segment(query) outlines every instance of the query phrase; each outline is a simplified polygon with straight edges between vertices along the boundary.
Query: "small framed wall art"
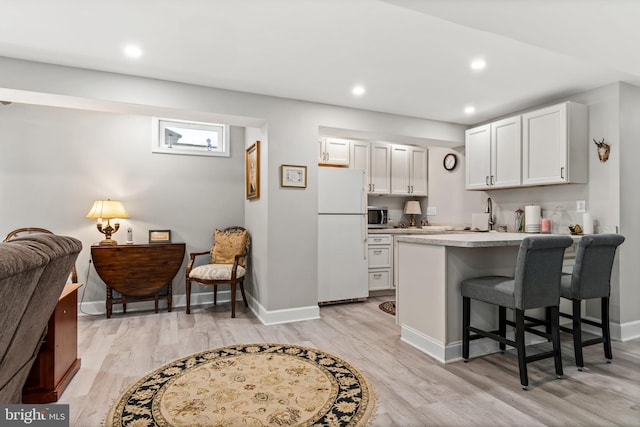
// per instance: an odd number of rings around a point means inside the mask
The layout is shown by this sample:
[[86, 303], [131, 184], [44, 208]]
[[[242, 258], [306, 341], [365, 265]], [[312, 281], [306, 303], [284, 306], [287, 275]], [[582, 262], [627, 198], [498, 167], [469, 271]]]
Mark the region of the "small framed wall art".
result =
[[149, 242], [150, 244], [155, 243], [171, 243], [171, 230], [149, 230]]
[[249, 199], [259, 198], [260, 190], [260, 141], [257, 141], [246, 150], [245, 162], [246, 182], [246, 198]]
[[281, 187], [289, 187], [306, 188], [307, 184], [307, 170], [306, 166], [285, 165], [281, 165]]

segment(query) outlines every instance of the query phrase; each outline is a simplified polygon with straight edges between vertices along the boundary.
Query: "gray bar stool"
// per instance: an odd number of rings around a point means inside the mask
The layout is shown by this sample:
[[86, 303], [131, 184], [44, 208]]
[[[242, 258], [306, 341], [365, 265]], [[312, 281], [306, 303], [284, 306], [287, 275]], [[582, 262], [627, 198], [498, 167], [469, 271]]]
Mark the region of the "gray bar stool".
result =
[[[461, 282], [461, 291], [463, 299], [463, 358], [466, 363], [469, 358], [469, 346], [470, 340], [486, 337], [498, 341], [502, 351], [509, 345], [517, 348], [521, 384], [526, 391], [528, 387], [527, 363], [553, 356], [557, 376], [563, 376], [560, 344], [559, 313], [560, 285], [564, 252], [574, 241], [568, 236], [530, 236], [524, 238], [519, 249], [514, 277], [496, 276], [489, 276], [466, 279]], [[550, 308], [550, 335], [537, 330], [537, 333], [552, 341], [554, 350], [527, 356], [525, 350], [525, 309]], [[470, 325], [470, 299], [474, 299], [499, 306], [499, 329], [495, 331], [485, 331]], [[515, 342], [506, 338], [506, 324], [515, 326]], [[515, 311], [515, 323], [506, 320], [506, 307]]]
[[[561, 317], [573, 319], [573, 328], [561, 327], [562, 331], [572, 333], [574, 343], [575, 361], [580, 371], [584, 366], [582, 347], [603, 343], [605, 356], [608, 364], [612, 358], [609, 318], [610, 277], [617, 247], [623, 243], [625, 239], [623, 236], [615, 234], [586, 235], [581, 238], [578, 244], [575, 261], [572, 274], [566, 274], [562, 276], [560, 295], [564, 298], [572, 301], [572, 315], [560, 313]], [[600, 298], [601, 302], [601, 322], [581, 318], [581, 300]], [[588, 340], [582, 340], [582, 322], [600, 328], [603, 336]]]

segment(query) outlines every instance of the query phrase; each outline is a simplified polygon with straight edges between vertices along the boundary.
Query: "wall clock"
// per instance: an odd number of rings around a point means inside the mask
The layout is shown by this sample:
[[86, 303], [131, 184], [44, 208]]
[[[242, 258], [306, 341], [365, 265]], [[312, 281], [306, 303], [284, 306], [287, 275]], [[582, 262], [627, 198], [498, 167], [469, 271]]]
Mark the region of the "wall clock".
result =
[[449, 153], [444, 157], [443, 164], [445, 170], [450, 171], [452, 170], [456, 167], [457, 163], [457, 155], [453, 153]]

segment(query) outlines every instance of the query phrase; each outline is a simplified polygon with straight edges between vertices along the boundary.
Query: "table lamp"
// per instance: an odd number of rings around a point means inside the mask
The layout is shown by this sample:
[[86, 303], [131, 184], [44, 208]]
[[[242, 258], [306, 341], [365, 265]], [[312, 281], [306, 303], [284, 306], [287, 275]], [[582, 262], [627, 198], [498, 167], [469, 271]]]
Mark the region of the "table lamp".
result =
[[409, 223], [410, 228], [416, 228], [416, 225], [414, 215], [418, 215], [422, 214], [420, 204], [418, 201], [406, 201], [404, 209], [404, 213], [410, 215], [410, 225]]
[[[117, 245], [117, 241], [111, 239], [112, 234], [118, 231], [120, 225], [118, 219], [129, 218], [129, 217], [121, 201], [108, 199], [106, 200], [96, 200], [86, 217], [87, 218], [96, 220], [97, 229], [105, 235], [105, 239], [99, 242], [99, 245]], [[110, 225], [110, 220], [114, 219], [114, 226]], [[105, 228], [103, 227], [105, 218], [107, 223]]]

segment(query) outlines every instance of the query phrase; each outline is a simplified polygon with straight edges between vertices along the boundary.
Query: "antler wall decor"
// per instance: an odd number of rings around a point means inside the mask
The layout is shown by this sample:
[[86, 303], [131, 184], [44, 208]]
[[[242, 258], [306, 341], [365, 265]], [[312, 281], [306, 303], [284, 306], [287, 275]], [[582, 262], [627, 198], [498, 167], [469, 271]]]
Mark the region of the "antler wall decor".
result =
[[597, 145], [597, 149], [598, 155], [600, 162], [605, 162], [608, 160], [610, 152], [610, 145], [604, 142], [604, 138], [599, 143], [594, 137], [593, 142]]

